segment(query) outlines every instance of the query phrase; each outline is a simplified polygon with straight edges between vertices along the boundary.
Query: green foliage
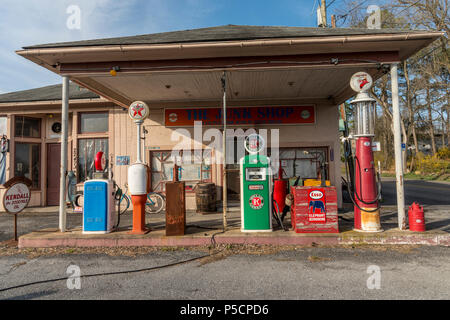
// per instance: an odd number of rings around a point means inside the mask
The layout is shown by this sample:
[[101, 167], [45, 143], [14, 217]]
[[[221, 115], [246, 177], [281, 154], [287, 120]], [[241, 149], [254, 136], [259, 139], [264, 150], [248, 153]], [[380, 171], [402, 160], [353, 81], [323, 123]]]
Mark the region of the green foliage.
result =
[[450, 148], [446, 147], [442, 147], [444, 148], [439, 149], [437, 153], [437, 157], [440, 159], [445, 160], [450, 160]]
[[[424, 156], [423, 153], [419, 152], [416, 157], [417, 165], [416, 164], [417, 169], [416, 173], [421, 174], [446, 174], [450, 173], [450, 159], [449, 155], [450, 151], [448, 149], [442, 152], [442, 159], [439, 154], [432, 156], [433, 155]], [[442, 148], [445, 149], [447, 148]]]

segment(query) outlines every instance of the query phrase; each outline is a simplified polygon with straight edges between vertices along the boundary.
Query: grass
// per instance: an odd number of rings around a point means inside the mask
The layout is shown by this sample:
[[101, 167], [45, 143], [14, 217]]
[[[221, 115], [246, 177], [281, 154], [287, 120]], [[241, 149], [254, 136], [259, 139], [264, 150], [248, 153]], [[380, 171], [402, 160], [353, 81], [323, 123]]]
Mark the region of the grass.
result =
[[[410, 173], [405, 173], [404, 176], [405, 179], [415, 180], [436, 181], [450, 181], [450, 174], [446, 173], [447, 174], [432, 174], [428, 175], [416, 174], [412, 172]], [[395, 173], [387, 172], [386, 173], [382, 173], [381, 177], [395, 177]]]

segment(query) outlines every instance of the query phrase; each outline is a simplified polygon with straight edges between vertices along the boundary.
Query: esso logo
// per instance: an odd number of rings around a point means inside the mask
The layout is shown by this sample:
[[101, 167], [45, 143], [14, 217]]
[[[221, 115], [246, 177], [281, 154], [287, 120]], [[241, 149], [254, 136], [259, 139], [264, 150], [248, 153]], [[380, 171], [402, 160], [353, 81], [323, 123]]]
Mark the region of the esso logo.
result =
[[317, 200], [317, 199], [321, 199], [323, 197], [323, 193], [321, 191], [315, 190], [311, 192], [310, 191], [309, 197], [310, 195], [310, 198]]
[[169, 114], [169, 121], [172, 122], [176, 122], [178, 119], [178, 115], [176, 113], [173, 113]]

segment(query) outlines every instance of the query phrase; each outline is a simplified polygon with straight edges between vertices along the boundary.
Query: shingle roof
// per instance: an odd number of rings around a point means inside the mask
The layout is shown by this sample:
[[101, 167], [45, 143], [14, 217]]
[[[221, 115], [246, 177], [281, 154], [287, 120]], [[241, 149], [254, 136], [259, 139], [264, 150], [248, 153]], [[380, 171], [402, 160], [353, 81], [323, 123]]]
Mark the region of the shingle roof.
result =
[[124, 37], [101, 39], [87, 40], [71, 42], [44, 44], [24, 47], [24, 49], [43, 48], [72, 47], [87, 46], [110, 45], [152, 44], [184, 43], [191, 42], [225, 41], [240, 40], [248, 40], [278, 38], [284, 38], [305, 37], [357, 35], [392, 34], [423, 32], [423, 31], [404, 30], [394, 29], [369, 29], [361, 28], [357, 29], [343, 28], [324, 28], [302, 27], [261, 26], [226, 25], [223, 26], [159, 33]]
[[[17, 102], [47, 101], [58, 100], [62, 100], [62, 85], [60, 84], [58, 85], [53, 85], [44, 87], [21, 91], [12, 92], [4, 94], [0, 94], [0, 103]], [[73, 83], [69, 83], [69, 99], [92, 99], [99, 98], [99, 96], [92, 92]]]

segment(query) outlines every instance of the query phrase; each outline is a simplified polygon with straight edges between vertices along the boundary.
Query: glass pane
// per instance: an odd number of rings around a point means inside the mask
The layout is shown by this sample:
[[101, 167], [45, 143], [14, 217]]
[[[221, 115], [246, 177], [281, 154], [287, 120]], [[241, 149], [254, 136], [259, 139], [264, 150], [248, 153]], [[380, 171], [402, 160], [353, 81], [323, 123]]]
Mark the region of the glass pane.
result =
[[[94, 162], [96, 153], [100, 151], [104, 152], [105, 155], [108, 155], [108, 139], [79, 139], [78, 162], [78, 172], [79, 182], [82, 182], [88, 179], [92, 179], [93, 175], [95, 171], [95, 166]], [[108, 166], [109, 156], [107, 156], [107, 164]]]
[[108, 113], [82, 113], [80, 116], [80, 131], [81, 133], [88, 132], [107, 132], [108, 130]]
[[186, 165], [182, 165], [179, 169], [179, 179], [180, 181], [193, 180], [201, 180], [201, 165], [199, 164], [184, 164]]
[[0, 117], [0, 135], [7, 135], [7, 117]]
[[39, 138], [40, 136], [40, 119], [29, 118], [25, 117], [17, 116], [15, 118], [15, 136], [24, 137], [28, 137]]
[[36, 144], [16, 143], [15, 150], [15, 166], [14, 175], [26, 177], [32, 181], [32, 188], [39, 188], [40, 166], [40, 145]]
[[295, 157], [295, 150], [293, 149], [289, 149], [287, 150], [280, 150], [279, 153], [279, 158], [282, 159], [294, 159]]
[[25, 177], [31, 179], [30, 156], [30, 146], [27, 144], [22, 144], [16, 143], [15, 150], [15, 176], [20, 176]]
[[295, 160], [295, 176], [299, 176], [303, 179], [310, 178], [317, 178], [317, 163], [310, 160]]

